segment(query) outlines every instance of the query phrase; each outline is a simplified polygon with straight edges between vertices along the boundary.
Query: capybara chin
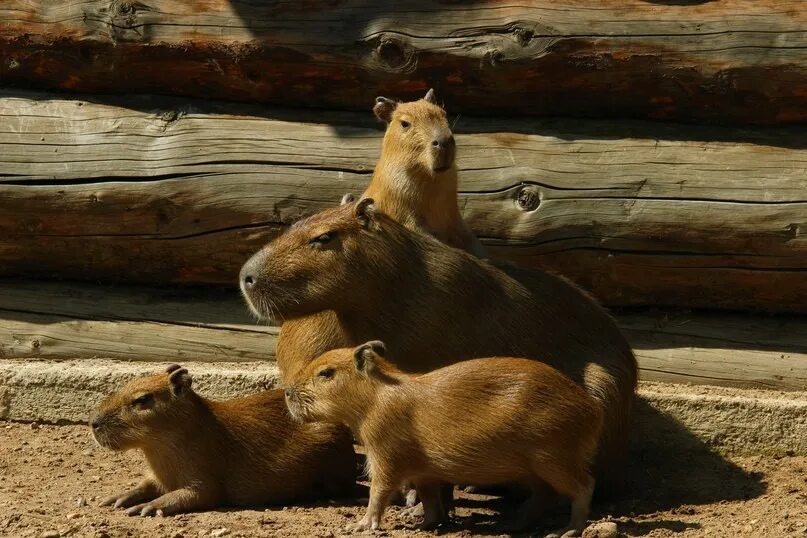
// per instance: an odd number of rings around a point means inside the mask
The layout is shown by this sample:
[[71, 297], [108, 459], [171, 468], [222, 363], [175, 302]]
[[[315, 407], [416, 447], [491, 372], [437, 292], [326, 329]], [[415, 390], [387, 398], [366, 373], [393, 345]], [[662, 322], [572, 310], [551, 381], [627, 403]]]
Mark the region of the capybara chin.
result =
[[[596, 401], [580, 387], [554, 368], [537, 361], [515, 358], [481, 358], [461, 362], [421, 375], [407, 375], [384, 359], [387, 350], [382, 342], [372, 341], [356, 347], [329, 351], [308, 365], [286, 393], [287, 406], [294, 417], [304, 421], [324, 421], [347, 425], [366, 448], [371, 481], [370, 502], [365, 516], [353, 529], [358, 530], [377, 529], [390, 498], [402, 484], [413, 482], [424, 504], [424, 526], [430, 527], [447, 519], [438, 489], [440, 483], [496, 484], [511, 481], [534, 487], [544, 482], [572, 500], [572, 516], [568, 528], [559, 532], [568, 536], [579, 534], [584, 528], [595, 481], [589, 472], [602, 424], [602, 413]], [[537, 494], [521, 507], [516, 528], [535, 526]]]
[[[602, 406], [605, 422], [596, 467], [598, 479], [610, 472], [621, 475], [619, 463], [624, 451], [638, 371], [633, 353], [611, 317], [598, 304], [567, 281], [542, 271], [523, 271], [518, 281], [486, 262], [424, 234], [415, 233], [374, 209], [372, 200], [334, 207], [297, 223], [246, 262], [241, 273], [243, 292], [257, 314], [267, 316], [273, 313], [286, 320], [330, 309], [349, 347], [374, 339], [384, 340], [397, 367], [409, 373], [427, 372], [459, 361], [477, 357], [509, 356], [536, 359], [555, 367], [586, 389]], [[288, 372], [298, 372], [310, 359], [286, 366]], [[296, 373], [285, 378], [293, 382]]]
[[291, 419], [287, 411], [282, 390], [270, 390], [246, 397], [224, 401], [214, 401], [203, 398], [193, 391], [191, 378], [186, 369], [173, 364], [166, 372], [134, 379], [119, 391], [108, 396], [93, 413], [90, 420], [93, 436], [101, 446], [114, 450], [141, 449], [146, 457], [150, 470], [146, 478], [134, 489], [105, 499], [101, 504], [125, 508], [128, 515], [164, 515], [215, 508], [221, 506], [252, 506], [278, 504], [303, 499], [331, 498], [349, 495], [355, 491], [356, 460], [350, 436], [339, 426], [324, 424], [302, 424]]

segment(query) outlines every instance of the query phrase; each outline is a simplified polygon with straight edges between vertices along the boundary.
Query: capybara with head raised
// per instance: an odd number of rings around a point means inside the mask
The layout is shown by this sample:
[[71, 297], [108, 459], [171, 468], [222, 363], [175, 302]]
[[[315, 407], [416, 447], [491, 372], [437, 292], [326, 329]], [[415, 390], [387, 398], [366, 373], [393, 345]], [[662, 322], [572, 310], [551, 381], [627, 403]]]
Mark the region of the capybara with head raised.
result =
[[101, 504], [125, 508], [129, 515], [164, 515], [215, 508], [221, 506], [252, 506], [285, 503], [296, 500], [340, 497], [355, 493], [356, 460], [350, 435], [338, 426], [327, 424], [302, 424], [291, 419], [286, 408], [282, 389], [276, 389], [237, 399], [222, 401], [208, 400], [195, 393], [187, 370], [174, 364], [163, 373], [137, 378], [106, 398], [93, 413], [90, 420], [93, 436], [101, 446], [114, 450], [141, 449], [150, 469], [145, 479], [134, 489], [105, 499]]
[[638, 371], [633, 353], [612, 318], [598, 304], [566, 280], [544, 272], [524, 271], [517, 279], [463, 251], [449, 247], [429, 235], [413, 232], [375, 209], [371, 199], [332, 208], [298, 222], [256, 254], [241, 269], [242, 290], [252, 309], [261, 316], [291, 319], [331, 309], [349, 347], [374, 339], [384, 340], [397, 367], [409, 373], [427, 372], [446, 365], [477, 357], [512, 356], [540, 360], [557, 368], [583, 387], [600, 403], [606, 416], [597, 464], [598, 475], [614, 468], [624, 451]]
[[438, 103], [433, 90], [429, 90], [423, 99], [410, 102], [399, 102], [379, 96], [373, 109], [376, 116], [387, 124], [382, 146], [381, 156], [375, 168], [371, 182], [360, 198], [374, 198], [377, 209], [409, 228], [430, 234], [449, 245], [466, 250], [480, 257], [484, 257], [484, 248], [467, 226], [460, 215], [457, 199], [458, 179], [456, 161], [456, 144], [444, 110]]
[[[308, 365], [292, 386], [286, 389], [286, 401], [292, 416], [303, 421], [325, 421], [347, 425], [365, 447], [371, 481], [370, 501], [365, 517], [353, 528], [357, 530], [376, 529], [392, 494], [404, 483], [413, 483], [424, 503], [424, 527], [431, 527], [447, 519], [438, 489], [441, 482], [483, 484], [519, 482], [530, 488], [545, 483], [572, 500], [572, 516], [569, 527], [558, 533], [572, 536], [583, 531], [595, 482], [588, 470], [593, 460], [602, 424], [602, 410], [593, 398], [559, 371], [538, 361], [518, 358], [480, 358], [456, 363], [419, 376], [406, 374], [386, 360], [385, 344], [375, 340], [356, 347], [329, 351]], [[514, 528], [523, 529], [534, 526], [541, 508], [534, 503], [540, 496], [534, 495], [521, 508]], [[399, 364], [410, 362], [400, 357]]]

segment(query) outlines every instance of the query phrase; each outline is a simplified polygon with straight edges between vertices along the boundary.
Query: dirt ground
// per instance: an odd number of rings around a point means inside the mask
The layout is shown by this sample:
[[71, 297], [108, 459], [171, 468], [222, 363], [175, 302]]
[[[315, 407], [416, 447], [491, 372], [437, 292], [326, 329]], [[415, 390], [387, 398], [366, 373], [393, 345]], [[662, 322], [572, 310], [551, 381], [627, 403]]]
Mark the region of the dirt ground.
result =
[[[210, 536], [298, 536], [329, 537], [343, 535], [344, 526], [360, 515], [366, 498], [301, 507], [281, 507], [188, 514], [164, 518], [131, 518], [114, 509], [97, 507], [98, 499], [134, 486], [143, 468], [139, 453], [113, 453], [95, 446], [86, 427], [37, 425], [0, 422], [0, 536], [53, 538], [59, 536], [103, 537], [138, 536], [179, 538]], [[621, 536], [807, 537], [807, 457], [743, 457], [726, 460], [708, 451], [679, 454], [633, 453], [626, 494], [621, 499], [596, 501], [591, 519], [616, 522]], [[455, 522], [438, 533], [443, 536], [498, 536], [497, 521], [505, 517], [513, 504], [497, 497], [458, 493]], [[398, 507], [387, 512], [384, 529], [374, 534], [381, 536], [427, 536], [435, 534], [416, 531], [414, 524], [397, 519]], [[547, 527], [560, 525], [567, 515], [559, 512], [547, 518]]]

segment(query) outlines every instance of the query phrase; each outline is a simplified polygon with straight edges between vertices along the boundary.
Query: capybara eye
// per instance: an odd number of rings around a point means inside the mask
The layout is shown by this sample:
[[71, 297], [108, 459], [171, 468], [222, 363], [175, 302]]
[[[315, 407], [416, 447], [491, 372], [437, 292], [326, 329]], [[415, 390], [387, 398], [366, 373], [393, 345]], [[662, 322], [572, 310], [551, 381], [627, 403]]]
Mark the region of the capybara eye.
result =
[[310, 243], [316, 245], [323, 245], [329, 243], [333, 239], [334, 233], [324, 233], [310, 240]]
[[409, 128], [411, 124], [407, 121], [401, 120], [400, 123], [401, 127], [405, 129]]
[[318, 376], [324, 379], [329, 379], [333, 377], [334, 373], [334, 369], [332, 368], [325, 368], [318, 373]]
[[146, 393], [132, 400], [132, 405], [142, 408], [149, 407], [153, 402], [153, 395], [149, 393]]

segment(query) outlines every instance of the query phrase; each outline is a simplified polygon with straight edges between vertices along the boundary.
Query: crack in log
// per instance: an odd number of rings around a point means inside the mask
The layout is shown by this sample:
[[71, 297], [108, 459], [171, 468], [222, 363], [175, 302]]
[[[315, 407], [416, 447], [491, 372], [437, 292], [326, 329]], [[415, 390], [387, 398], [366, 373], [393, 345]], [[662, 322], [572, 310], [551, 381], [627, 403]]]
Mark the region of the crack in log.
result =
[[[252, 334], [272, 335], [272, 332], [256, 329], [241, 328], [230, 326], [222, 326], [200, 323], [176, 321], [168, 321], [139, 317], [137, 318], [104, 316], [100, 315], [96, 317], [88, 317], [77, 314], [66, 315], [34, 310], [12, 309], [0, 307], [0, 312], [4, 312], [60, 319], [66, 322], [79, 320], [80, 321], [116, 322], [147, 323], [165, 326], [178, 326], [207, 329], [232, 332], [240, 332]], [[272, 327], [270, 324], [265, 327]]]

